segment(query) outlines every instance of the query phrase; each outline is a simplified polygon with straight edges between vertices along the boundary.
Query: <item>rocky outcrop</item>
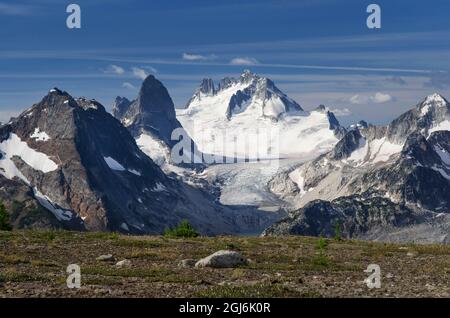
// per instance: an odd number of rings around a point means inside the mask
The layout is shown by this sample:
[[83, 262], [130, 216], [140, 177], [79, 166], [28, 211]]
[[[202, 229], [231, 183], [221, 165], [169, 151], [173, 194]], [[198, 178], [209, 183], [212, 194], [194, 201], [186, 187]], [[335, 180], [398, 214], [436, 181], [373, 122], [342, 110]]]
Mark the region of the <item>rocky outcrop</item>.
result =
[[[173, 102], [167, 90], [163, 84], [152, 75], [149, 75], [143, 82], [137, 98], [126, 107], [121, 107], [122, 111], [118, 111], [114, 112], [114, 116], [121, 121], [123, 125], [129, 129], [132, 135], [136, 138], [143, 133], [148, 133], [161, 140], [170, 147], [176, 142], [171, 139], [172, 131], [177, 128], [181, 128], [181, 125], [176, 118], [175, 107]], [[124, 99], [119, 97], [115, 101]], [[126, 102], [121, 104], [126, 106]]]
[[118, 96], [115, 100], [112, 107], [112, 113], [114, 117], [118, 118], [122, 118], [125, 114], [129, 107], [133, 102], [133, 101], [128, 100], [126, 97], [122, 97]]
[[344, 238], [361, 238], [371, 232], [387, 228], [409, 226], [421, 220], [415, 215], [405, 206], [395, 204], [385, 198], [371, 198], [364, 200], [358, 197], [342, 197], [331, 202], [318, 200], [310, 202], [304, 207], [298, 210], [292, 211], [288, 217], [277, 222], [263, 232], [262, 236], [285, 235], [300, 235], [333, 237], [338, 233]]

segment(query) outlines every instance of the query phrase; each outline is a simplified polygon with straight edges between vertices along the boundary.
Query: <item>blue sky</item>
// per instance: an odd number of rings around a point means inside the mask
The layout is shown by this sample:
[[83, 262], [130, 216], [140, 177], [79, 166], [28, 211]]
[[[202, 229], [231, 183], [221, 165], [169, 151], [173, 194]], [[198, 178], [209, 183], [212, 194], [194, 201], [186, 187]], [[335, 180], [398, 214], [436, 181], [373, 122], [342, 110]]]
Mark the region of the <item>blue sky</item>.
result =
[[[95, 98], [108, 107], [117, 95], [134, 98], [143, 76], [153, 72], [166, 86], [178, 107], [185, 104], [203, 77], [210, 77], [217, 80], [225, 76], [237, 76], [246, 68], [274, 80], [277, 85], [306, 109], [312, 109], [322, 103], [334, 110], [344, 124], [361, 119], [380, 124], [385, 123], [416, 104], [428, 94], [439, 92], [450, 99], [450, 26], [448, 19], [450, 4], [448, 0], [419, 1], [312, 0], [289, 0], [267, 1], [262, 0], [218, 1], [171, 0], [161, 1], [127, 0], [72, 0], [0, 0], [0, 121], [5, 121], [11, 116], [39, 101], [51, 87], [56, 86], [74, 95]], [[72, 31], [66, 27], [66, 6], [71, 3], [80, 4], [82, 11], [82, 29]], [[366, 6], [371, 3], [380, 4], [382, 11], [382, 29], [370, 31], [366, 25]]]

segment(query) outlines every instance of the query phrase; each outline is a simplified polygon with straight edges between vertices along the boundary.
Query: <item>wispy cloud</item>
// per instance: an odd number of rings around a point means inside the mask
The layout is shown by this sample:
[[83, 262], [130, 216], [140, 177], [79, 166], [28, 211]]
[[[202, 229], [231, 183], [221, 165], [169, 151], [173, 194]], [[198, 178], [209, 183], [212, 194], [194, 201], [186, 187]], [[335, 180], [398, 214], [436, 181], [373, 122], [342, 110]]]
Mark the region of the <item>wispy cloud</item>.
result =
[[106, 73], [112, 74], [123, 75], [125, 73], [125, 69], [119, 66], [115, 65], [109, 65], [106, 70], [103, 71]]
[[132, 72], [134, 76], [143, 80], [149, 75], [146, 70], [145, 70], [141, 68], [136, 67], [132, 67]]
[[351, 97], [350, 96], [349, 102], [356, 105], [361, 105], [373, 103], [378, 104], [389, 102], [393, 100], [393, 97], [386, 93], [378, 92], [373, 95], [366, 95], [358, 94]]
[[207, 55], [193, 54], [187, 53], [183, 53], [182, 55], [182, 59], [186, 61], [209, 61], [217, 59], [217, 56], [213, 54]]
[[431, 74], [428, 80], [424, 83], [424, 87], [431, 88], [443, 89], [444, 88], [450, 87], [450, 72], [436, 72]]
[[260, 63], [254, 58], [246, 57], [235, 57], [237, 58], [233, 58], [230, 62], [231, 65], [256, 65]]
[[2, 2], [0, 2], [0, 15], [21, 16], [29, 15], [33, 14], [34, 11], [37, 10], [35, 7], [29, 5], [15, 4], [10, 4]]
[[387, 79], [389, 82], [394, 83], [400, 85], [405, 85], [407, 84], [406, 80], [402, 77], [398, 76], [393, 76]]
[[341, 108], [343, 109], [338, 108], [340, 109], [335, 109], [329, 110], [337, 116], [341, 117], [348, 116], [352, 115], [352, 112], [347, 108]]
[[137, 90], [138, 88], [134, 85], [128, 82], [124, 82], [122, 85], [122, 87], [132, 90]]

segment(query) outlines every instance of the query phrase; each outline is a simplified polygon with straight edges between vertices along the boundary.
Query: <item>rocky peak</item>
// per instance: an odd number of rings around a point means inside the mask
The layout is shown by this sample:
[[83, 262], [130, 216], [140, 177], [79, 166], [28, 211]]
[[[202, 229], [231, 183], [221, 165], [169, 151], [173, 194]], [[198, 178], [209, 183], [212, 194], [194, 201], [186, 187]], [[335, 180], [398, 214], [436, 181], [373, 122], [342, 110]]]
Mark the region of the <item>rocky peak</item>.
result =
[[437, 93], [435, 93], [426, 97], [426, 98], [423, 103], [424, 104], [429, 104], [444, 105], [448, 104], [448, 101], [441, 95]]
[[176, 115], [175, 114], [175, 109], [174, 104], [165, 86], [158, 80], [152, 75], [149, 75], [142, 84], [139, 94], [137, 102], [141, 111], [145, 111], [153, 113], [159, 113], [164, 116], [170, 119], [174, 119]]
[[137, 99], [129, 103], [129, 101], [119, 97], [115, 100], [121, 102], [119, 107], [116, 102], [116, 111], [113, 111], [114, 116], [122, 122], [129, 130], [136, 139], [143, 133], [147, 133], [162, 141], [167, 145], [171, 147], [175, 142], [171, 140], [171, 135], [173, 130], [182, 126], [176, 118], [175, 107], [173, 102], [166, 87], [157, 79], [153, 75], [149, 75], [143, 82]]
[[243, 71], [243, 72], [240, 76], [240, 82], [243, 83], [248, 83], [258, 79], [260, 78], [255, 74], [250, 71], [250, 70], [247, 69]]
[[343, 138], [337, 143], [329, 155], [330, 159], [337, 160], [341, 160], [349, 157], [352, 153], [354, 151], [359, 148], [364, 140], [363, 137], [358, 129], [354, 129], [345, 134]]
[[425, 99], [414, 108], [400, 116], [389, 124], [387, 128], [387, 138], [395, 143], [403, 143], [410, 133], [419, 132], [426, 135], [432, 128], [437, 126], [442, 122], [450, 120], [450, 105], [445, 98], [438, 94], [432, 94]]
[[208, 96], [212, 96], [214, 95], [216, 91], [215, 90], [214, 81], [210, 78], [206, 78], [204, 79], [203, 79], [199, 89], [198, 88], [198, 92], [204, 95]]
[[114, 117], [118, 118], [122, 117], [132, 102], [125, 97], [123, 97], [117, 96], [115, 100], [112, 107], [112, 113]]
[[315, 111], [320, 112], [325, 112], [327, 110], [325, 106], [322, 104], [318, 106], [315, 110]]
[[219, 85], [218, 91], [221, 91], [226, 89], [232, 86], [235, 82], [236, 81], [232, 78], [226, 77], [222, 79], [221, 78]]
[[424, 101], [417, 106], [418, 111], [419, 111], [421, 116], [425, 116], [429, 114], [431, 112], [435, 112], [442, 108], [448, 107], [450, 105], [449, 104], [445, 98], [439, 94], [435, 93], [426, 97]]

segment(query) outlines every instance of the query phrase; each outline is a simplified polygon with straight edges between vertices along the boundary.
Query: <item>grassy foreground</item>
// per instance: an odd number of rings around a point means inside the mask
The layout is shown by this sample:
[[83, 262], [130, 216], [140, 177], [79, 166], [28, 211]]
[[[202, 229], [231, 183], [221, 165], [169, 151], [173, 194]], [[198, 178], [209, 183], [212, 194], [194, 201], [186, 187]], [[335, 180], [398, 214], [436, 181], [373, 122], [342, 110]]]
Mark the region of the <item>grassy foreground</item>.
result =
[[[171, 239], [155, 236], [124, 236], [113, 233], [80, 233], [60, 231], [16, 231], [12, 232], [0, 232], [0, 297], [450, 297], [450, 246], [437, 245], [387, 244], [348, 240], [326, 240], [308, 237], [261, 238], [255, 237], [227, 237], [180, 239]], [[222, 249], [238, 250], [251, 261], [249, 265], [234, 269], [215, 269], [179, 268], [179, 261], [190, 258], [199, 259]], [[369, 274], [363, 272], [369, 264], [378, 264], [381, 268], [382, 280], [380, 289], [369, 289], [363, 281]], [[81, 289], [68, 289], [66, 283], [66, 269], [69, 264], [78, 264], [81, 269]], [[97, 256], [111, 253], [118, 261], [129, 258], [131, 266], [118, 268], [112, 263], [97, 261]]]

